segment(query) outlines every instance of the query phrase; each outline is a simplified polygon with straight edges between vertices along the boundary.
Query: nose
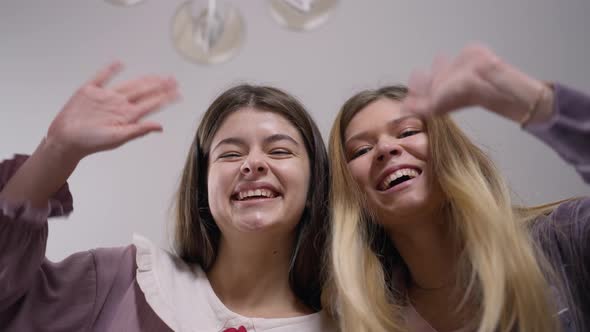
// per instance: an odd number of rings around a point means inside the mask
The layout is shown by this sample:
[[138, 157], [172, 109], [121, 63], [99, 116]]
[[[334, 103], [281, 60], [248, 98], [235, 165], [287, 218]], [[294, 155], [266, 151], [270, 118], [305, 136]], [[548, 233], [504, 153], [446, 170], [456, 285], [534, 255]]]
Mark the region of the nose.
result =
[[255, 155], [251, 155], [246, 158], [241, 166], [240, 171], [243, 175], [247, 176], [262, 175], [266, 173], [268, 169], [268, 166], [265, 161], [260, 157]]
[[402, 151], [401, 146], [392, 140], [381, 140], [376, 147], [377, 151], [376, 156], [377, 161], [382, 161], [387, 160], [392, 157], [396, 157], [401, 155]]

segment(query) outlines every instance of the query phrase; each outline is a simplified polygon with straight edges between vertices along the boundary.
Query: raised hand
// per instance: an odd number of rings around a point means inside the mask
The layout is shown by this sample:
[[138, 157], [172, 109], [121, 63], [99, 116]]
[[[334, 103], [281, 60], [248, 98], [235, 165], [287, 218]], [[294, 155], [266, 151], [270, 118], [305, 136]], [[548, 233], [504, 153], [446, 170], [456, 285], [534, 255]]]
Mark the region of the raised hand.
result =
[[[472, 45], [465, 48], [453, 59], [448, 59], [440, 56], [434, 61], [430, 71], [415, 71], [411, 76], [408, 84], [410, 91], [402, 106], [411, 111], [425, 115], [443, 114], [463, 108], [473, 106], [480, 106], [517, 122], [530, 121], [540, 121], [549, 117], [552, 111], [553, 93], [552, 89], [542, 82], [528, 76], [512, 66], [504, 62], [485, 46], [479, 45]], [[527, 119], [527, 114], [534, 114], [534, 119]], [[535, 107], [535, 113], [531, 112]]]
[[167, 104], [179, 98], [176, 81], [172, 78], [168, 78], [157, 76], [148, 76], [126, 82], [109, 89], [105, 86], [123, 66], [119, 63], [113, 63], [100, 71], [89, 81], [77, 90], [51, 124], [47, 133], [46, 142], [56, 147], [70, 159], [79, 160], [92, 153], [115, 148], [131, 140], [155, 131], [161, 131], [162, 127], [158, 123], [147, 121], [140, 121], [146, 116], [159, 110]]
[[78, 89], [50, 125], [46, 138], [7, 183], [0, 193], [0, 197], [10, 202], [28, 202], [34, 207], [47, 209], [48, 198], [59, 189], [72, 173], [81, 159], [92, 153], [117, 147], [128, 141], [154, 131], [159, 131], [163, 128], [157, 123], [140, 120], [178, 98], [177, 84], [174, 79], [155, 76], [149, 76], [123, 83], [110, 89], [105, 87], [107, 83], [121, 68], [121, 64], [113, 63], [97, 73], [95, 77]]

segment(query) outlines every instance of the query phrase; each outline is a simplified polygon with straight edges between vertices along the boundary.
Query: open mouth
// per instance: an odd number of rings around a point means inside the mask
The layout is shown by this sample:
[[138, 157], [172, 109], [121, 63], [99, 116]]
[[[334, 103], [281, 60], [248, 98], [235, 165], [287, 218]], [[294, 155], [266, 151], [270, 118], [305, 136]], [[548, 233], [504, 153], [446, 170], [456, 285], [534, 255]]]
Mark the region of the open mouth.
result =
[[421, 170], [412, 168], [403, 168], [398, 170], [386, 176], [379, 184], [377, 188], [380, 191], [385, 191], [397, 186], [405, 182], [413, 179], [417, 177], [421, 174]]
[[266, 199], [272, 199], [281, 195], [273, 190], [267, 189], [256, 189], [254, 190], [246, 190], [240, 191], [236, 193], [231, 196], [232, 200], [239, 201], [248, 201]]

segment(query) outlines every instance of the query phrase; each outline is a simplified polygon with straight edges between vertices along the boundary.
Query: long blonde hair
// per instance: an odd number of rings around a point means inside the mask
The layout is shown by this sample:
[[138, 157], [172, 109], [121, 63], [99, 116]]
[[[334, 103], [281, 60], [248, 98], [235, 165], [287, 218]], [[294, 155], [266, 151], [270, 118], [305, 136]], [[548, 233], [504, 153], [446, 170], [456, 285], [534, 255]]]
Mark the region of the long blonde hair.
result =
[[[554, 274], [548, 262], [535, 246], [523, 220], [534, 218], [533, 214], [546, 213], [547, 209], [530, 210], [514, 209], [507, 186], [492, 162], [455, 124], [448, 116], [425, 119], [431, 157], [430, 167], [445, 197], [445, 207], [452, 230], [461, 242], [462, 253], [459, 259], [459, 275], [457, 287], [464, 289], [463, 303], [475, 304], [476, 314], [472, 324], [479, 332], [510, 331], [515, 327], [520, 331], [560, 331], [559, 324], [555, 317], [556, 308], [550, 298], [550, 279]], [[384, 245], [387, 240], [383, 230], [375, 226], [365, 207], [364, 196], [348, 170], [343, 144], [345, 129], [355, 114], [374, 101], [384, 98], [400, 101], [407, 95], [407, 89], [402, 86], [392, 86], [374, 90], [364, 91], [352, 97], [345, 103], [337, 117], [330, 134], [329, 149], [332, 173], [330, 202], [332, 211], [330, 264], [332, 269], [327, 288], [332, 296], [323, 297], [338, 317], [344, 331], [364, 332], [407, 331], [401, 312], [404, 301], [403, 286], [397, 285], [391, 277], [392, 268], [405, 265], [391, 243]]]

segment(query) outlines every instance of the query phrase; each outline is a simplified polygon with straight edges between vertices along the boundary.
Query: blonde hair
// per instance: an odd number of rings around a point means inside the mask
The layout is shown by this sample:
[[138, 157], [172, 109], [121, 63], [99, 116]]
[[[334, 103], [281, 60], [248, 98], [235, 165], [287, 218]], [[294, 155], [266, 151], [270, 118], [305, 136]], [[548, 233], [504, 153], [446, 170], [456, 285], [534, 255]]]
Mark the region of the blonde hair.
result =
[[[515, 327], [520, 331], [560, 331], [559, 324], [555, 316], [556, 308], [551, 300], [549, 282], [554, 274], [548, 262], [535, 246], [524, 222], [550, 210], [555, 204], [539, 209], [514, 209], [507, 186], [492, 162], [454, 123], [448, 116], [425, 119], [431, 157], [430, 167], [445, 197], [445, 211], [462, 249], [459, 259], [459, 277], [456, 285], [465, 288], [462, 304], [475, 304], [476, 314], [472, 324], [479, 332], [510, 331]], [[391, 274], [394, 267], [405, 266], [392, 244], [384, 245], [384, 231], [378, 227], [372, 226], [373, 220], [366, 212], [364, 196], [349, 172], [343, 144], [345, 129], [355, 114], [374, 101], [384, 98], [400, 101], [407, 95], [407, 89], [402, 86], [392, 86], [374, 90], [364, 91], [350, 98], [341, 109], [331, 130], [329, 146], [332, 173], [330, 202], [332, 211], [330, 264], [332, 269], [327, 288], [331, 294], [331, 309], [338, 317], [344, 331], [364, 332], [407, 331], [401, 312], [404, 303], [403, 288], [395, 284]], [[330, 299], [327, 295], [324, 299], [326, 307]]]

